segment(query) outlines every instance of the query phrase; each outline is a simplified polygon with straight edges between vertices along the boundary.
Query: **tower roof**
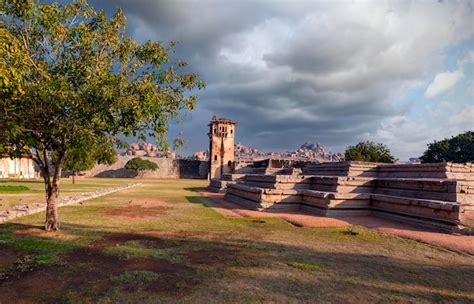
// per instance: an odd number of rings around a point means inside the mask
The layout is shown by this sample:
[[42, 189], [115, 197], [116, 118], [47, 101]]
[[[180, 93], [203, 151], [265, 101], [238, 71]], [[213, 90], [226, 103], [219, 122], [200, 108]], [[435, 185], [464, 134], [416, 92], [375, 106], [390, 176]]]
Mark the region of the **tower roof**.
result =
[[211, 120], [209, 124], [210, 125], [214, 124], [215, 123], [221, 123], [232, 124], [236, 124], [236, 122], [230, 119], [224, 118], [218, 118], [214, 115]]

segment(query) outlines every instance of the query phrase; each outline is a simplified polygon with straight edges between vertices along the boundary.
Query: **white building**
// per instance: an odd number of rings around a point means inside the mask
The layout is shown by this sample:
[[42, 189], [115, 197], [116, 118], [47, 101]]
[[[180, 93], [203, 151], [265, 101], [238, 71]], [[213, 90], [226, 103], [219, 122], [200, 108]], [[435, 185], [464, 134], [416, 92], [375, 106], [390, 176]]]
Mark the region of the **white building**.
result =
[[35, 178], [39, 176], [39, 175], [35, 168], [33, 161], [31, 157], [25, 156], [21, 158], [14, 158], [12, 159], [8, 156], [4, 156], [0, 155], [0, 178]]

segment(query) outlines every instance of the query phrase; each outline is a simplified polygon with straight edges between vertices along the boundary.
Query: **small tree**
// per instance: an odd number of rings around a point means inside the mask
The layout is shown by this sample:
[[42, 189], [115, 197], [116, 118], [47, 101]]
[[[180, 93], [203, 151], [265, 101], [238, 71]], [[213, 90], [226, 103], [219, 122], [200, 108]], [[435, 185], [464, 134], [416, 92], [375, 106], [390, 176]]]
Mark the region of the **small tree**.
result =
[[174, 41], [167, 44], [149, 41], [141, 44], [127, 36], [126, 18], [120, 9], [109, 19], [103, 11], [96, 11], [83, 0], [79, 0], [69, 4], [60, 4], [49, 1], [19, 0], [0, 0], [0, 148], [13, 157], [29, 152], [41, 171], [45, 186], [46, 212], [45, 231], [59, 229], [57, 199], [59, 192], [61, 172], [69, 154], [73, 154], [73, 164], [75, 154], [82, 154], [83, 142], [88, 142], [91, 149], [105, 145], [110, 149], [121, 143], [120, 136], [135, 136], [144, 140], [147, 136], [155, 137], [157, 142], [165, 151], [169, 148], [166, 138], [169, 121], [187, 109], [192, 111], [197, 100], [196, 90], [204, 88], [204, 84], [196, 74], [185, 72], [186, 62], [172, 60]]
[[434, 162], [454, 162], [458, 163], [469, 162], [474, 162], [474, 131], [467, 131], [467, 132], [454, 136], [449, 139], [445, 139], [428, 144], [428, 148], [420, 158], [423, 163]]
[[143, 158], [137, 157], [128, 161], [125, 166], [126, 169], [132, 170], [136, 172], [141, 176], [139, 177], [143, 177], [144, 173], [149, 170], [154, 171], [158, 169], [158, 165], [155, 163], [151, 161], [142, 159]]
[[65, 170], [71, 171], [72, 175], [72, 184], [75, 184], [75, 177], [77, 172], [88, 170], [92, 169], [96, 164], [106, 164], [110, 165], [114, 163], [117, 159], [117, 155], [115, 150], [112, 145], [108, 144], [102, 144], [94, 145], [94, 143], [87, 143], [83, 141], [81, 145], [77, 145], [77, 148], [72, 150], [67, 153], [66, 158], [64, 165]]
[[180, 149], [185, 143], [185, 141], [181, 134], [179, 134], [179, 136], [173, 140], [173, 152], [174, 150], [177, 156], [178, 154], [178, 149]]
[[390, 150], [384, 145], [380, 143], [376, 143], [369, 141], [364, 142], [359, 142], [357, 145], [348, 147], [345, 152], [345, 160], [350, 161], [359, 161], [376, 162], [391, 163], [395, 162], [395, 158], [391, 154]]

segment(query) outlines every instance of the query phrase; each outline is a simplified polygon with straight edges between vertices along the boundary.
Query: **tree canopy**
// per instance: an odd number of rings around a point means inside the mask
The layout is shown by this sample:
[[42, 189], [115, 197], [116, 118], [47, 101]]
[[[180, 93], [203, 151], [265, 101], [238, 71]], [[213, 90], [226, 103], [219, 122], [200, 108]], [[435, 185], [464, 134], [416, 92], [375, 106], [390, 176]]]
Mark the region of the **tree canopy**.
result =
[[128, 161], [125, 166], [126, 169], [133, 170], [140, 173], [143, 176], [144, 172], [149, 170], [154, 171], [158, 169], [158, 165], [155, 163], [149, 160], [143, 159], [139, 157], [137, 157]]
[[[1, 0], [0, 5], [1, 16], [0, 27], [0, 106], [1, 147], [13, 156], [30, 152], [40, 169], [45, 182], [47, 207], [46, 230], [59, 228], [56, 201], [59, 190], [59, 179], [68, 154], [79, 155], [85, 159], [87, 154], [96, 151], [110, 151], [114, 145], [121, 145], [120, 136], [153, 137], [164, 150], [169, 149], [166, 137], [169, 121], [177, 116], [184, 110], [193, 110], [197, 100], [196, 91], [204, 88], [204, 82], [195, 74], [186, 71], [186, 62], [174, 59], [174, 42], [167, 43], [150, 41], [140, 44], [126, 34], [127, 24], [123, 12], [119, 9], [109, 19], [103, 11], [96, 11], [84, 0], [76, 1], [70, 4], [46, 3], [29, 0]], [[89, 150], [84, 149], [84, 142], [88, 143]]]
[[474, 162], [474, 131], [467, 131], [467, 132], [454, 136], [449, 139], [445, 139], [428, 144], [428, 148], [420, 158], [423, 163], [436, 162], [454, 162], [458, 163], [469, 162]]
[[357, 145], [348, 147], [345, 152], [345, 160], [350, 161], [360, 161], [375, 162], [392, 163], [396, 160], [389, 150], [384, 144], [371, 142], [370, 140], [365, 142], [359, 142]]
[[67, 153], [66, 158], [64, 164], [64, 170], [72, 171], [72, 175], [73, 185], [75, 182], [75, 176], [77, 172], [88, 170], [92, 169], [96, 164], [106, 164], [110, 165], [114, 163], [117, 158], [117, 154], [113, 146], [106, 144], [104, 145], [91, 142], [82, 141], [81, 145], [78, 145], [77, 148], [71, 150]]

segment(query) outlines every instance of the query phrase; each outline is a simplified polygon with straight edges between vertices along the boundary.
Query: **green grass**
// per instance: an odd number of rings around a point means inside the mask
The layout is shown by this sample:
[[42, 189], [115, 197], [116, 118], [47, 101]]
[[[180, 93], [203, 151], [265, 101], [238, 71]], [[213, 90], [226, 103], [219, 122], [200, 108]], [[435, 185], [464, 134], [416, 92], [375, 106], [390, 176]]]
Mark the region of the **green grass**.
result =
[[10, 185], [5, 185], [7, 186], [0, 185], [0, 192], [11, 192], [22, 191], [26, 191], [30, 190], [29, 187], [28, 187], [21, 185], [16, 186]]
[[323, 269], [323, 268], [322, 264], [305, 261], [290, 261], [285, 264], [291, 267], [305, 271], [319, 271]]
[[[215, 303], [238, 302], [253, 303], [258, 302], [391, 303], [395, 302], [428, 303], [473, 303], [474, 260], [469, 256], [388, 235], [362, 227], [340, 228], [303, 228], [294, 226], [279, 218], [227, 218], [216, 212], [207, 199], [199, 196], [195, 189], [206, 186], [206, 180], [165, 180], [139, 179], [144, 185], [98, 198], [79, 205], [60, 208], [61, 231], [54, 233], [41, 232], [45, 214], [31, 215], [0, 226], [0, 273], [7, 273], [8, 279], [0, 279], [0, 289], [6, 302], [93, 302], [102, 303], [211, 302]], [[129, 183], [137, 180], [90, 179], [80, 181], [98, 188], [115, 183]], [[20, 273], [15, 262], [25, 257], [24, 263], [33, 270]], [[159, 208], [164, 210], [151, 217], [139, 217], [147, 214], [145, 208]], [[128, 210], [127, 216], [109, 215], [111, 210]], [[25, 182], [32, 191], [41, 185]], [[51, 286], [46, 293], [42, 287], [33, 290], [31, 286]]]

